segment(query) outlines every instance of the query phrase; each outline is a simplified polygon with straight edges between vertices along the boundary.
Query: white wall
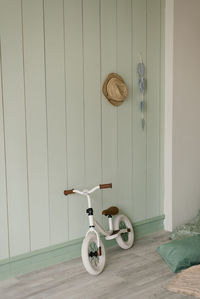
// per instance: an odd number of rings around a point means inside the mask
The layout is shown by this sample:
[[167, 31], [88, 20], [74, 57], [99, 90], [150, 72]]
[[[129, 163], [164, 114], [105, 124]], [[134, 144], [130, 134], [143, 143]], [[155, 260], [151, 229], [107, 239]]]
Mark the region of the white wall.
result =
[[[200, 75], [200, 0], [174, 0], [174, 29], [173, 33], [174, 37], [173, 78], [173, 110], [172, 149], [172, 227], [186, 222], [194, 217], [200, 207], [200, 126], [200, 99], [199, 95]], [[171, 206], [170, 197], [165, 199], [165, 210]], [[168, 44], [166, 49], [169, 53], [171, 45]], [[169, 115], [166, 115], [166, 124], [168, 120]], [[165, 144], [165, 151], [167, 149]], [[168, 221], [170, 216], [168, 214]]]
[[[163, 0], [49, 0], [0, 0], [0, 245], [0, 260], [82, 237], [88, 227], [88, 220], [85, 212], [87, 205], [85, 200], [76, 195], [65, 197], [63, 193], [64, 189], [91, 187], [100, 183], [113, 182], [113, 189], [99, 192], [94, 195], [93, 208], [99, 221], [103, 220], [101, 210], [115, 204], [135, 222], [163, 215], [163, 207], [161, 191], [162, 173], [162, 140], [161, 136], [162, 110], [161, 92], [163, 47], [162, 43], [162, 32]], [[109, 72], [117, 72], [123, 77], [128, 87], [129, 95], [123, 105], [114, 108], [100, 92], [103, 82]], [[138, 84], [137, 67], [141, 53], [146, 67], [146, 75], [148, 86], [146, 94], [145, 129], [141, 128], [141, 116]]]

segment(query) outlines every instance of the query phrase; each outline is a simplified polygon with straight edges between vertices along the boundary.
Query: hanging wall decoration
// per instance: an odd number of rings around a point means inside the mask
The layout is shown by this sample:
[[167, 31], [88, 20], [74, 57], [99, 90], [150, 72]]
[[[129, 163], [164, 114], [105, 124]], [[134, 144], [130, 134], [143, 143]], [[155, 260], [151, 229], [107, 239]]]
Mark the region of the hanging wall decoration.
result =
[[121, 105], [127, 97], [128, 95], [128, 90], [126, 85], [122, 77], [115, 73], [110, 73], [105, 80], [103, 84], [102, 91], [104, 95], [112, 105], [117, 106]]
[[144, 76], [145, 74], [145, 66], [143, 62], [142, 57], [140, 57], [140, 61], [137, 66], [138, 79], [138, 83], [140, 94], [140, 105], [141, 117], [141, 121], [142, 129], [144, 129], [145, 125], [144, 110], [145, 112], [145, 101], [144, 97], [145, 89], [146, 84]]

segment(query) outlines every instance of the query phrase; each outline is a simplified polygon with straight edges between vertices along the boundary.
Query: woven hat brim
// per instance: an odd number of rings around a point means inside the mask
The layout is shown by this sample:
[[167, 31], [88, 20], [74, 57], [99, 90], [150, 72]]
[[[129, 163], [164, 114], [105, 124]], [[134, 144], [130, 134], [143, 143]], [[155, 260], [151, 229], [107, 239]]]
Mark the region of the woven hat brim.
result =
[[109, 99], [108, 100], [112, 105], [117, 106], [121, 105], [124, 101], [117, 101]]
[[[107, 91], [107, 85], [110, 79], [115, 78], [120, 79], [118, 80], [122, 81], [123, 84], [124, 82], [124, 81], [118, 74], [114, 73], [110, 73], [105, 80], [102, 87], [102, 91], [105, 97], [110, 101], [112, 100], [113, 102], [113, 100], [109, 98]], [[124, 101], [119, 101], [119, 106], [122, 102]]]

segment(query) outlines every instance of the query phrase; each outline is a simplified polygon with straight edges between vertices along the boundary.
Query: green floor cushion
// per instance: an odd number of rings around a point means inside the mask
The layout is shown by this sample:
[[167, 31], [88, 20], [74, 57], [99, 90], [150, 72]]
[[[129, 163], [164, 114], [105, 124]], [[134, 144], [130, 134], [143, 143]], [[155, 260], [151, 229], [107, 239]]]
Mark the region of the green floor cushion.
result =
[[171, 269], [175, 272], [179, 272], [182, 270], [194, 265], [200, 264], [200, 235], [196, 235], [196, 236], [189, 237], [185, 239], [172, 241], [168, 243], [160, 245], [157, 249], [158, 252]]

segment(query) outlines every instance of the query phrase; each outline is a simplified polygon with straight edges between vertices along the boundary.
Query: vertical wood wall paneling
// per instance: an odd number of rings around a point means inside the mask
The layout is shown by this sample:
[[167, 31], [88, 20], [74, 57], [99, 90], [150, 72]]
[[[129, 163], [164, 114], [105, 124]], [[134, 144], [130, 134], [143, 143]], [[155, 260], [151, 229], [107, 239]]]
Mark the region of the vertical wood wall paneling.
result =
[[4, 98], [5, 132], [6, 161], [7, 173], [8, 202], [9, 214], [9, 220], [10, 252], [11, 256], [19, 255], [30, 250], [28, 207], [27, 176], [26, 141], [25, 124], [24, 90], [23, 72], [22, 41], [21, 5], [21, 1], [2, 0], [0, 3], [0, 21], [2, 56], [2, 70]]
[[[85, 213], [87, 202], [84, 198], [74, 195], [65, 198], [62, 191], [66, 188], [89, 188], [102, 182], [113, 182], [113, 190], [97, 191], [93, 196], [93, 207], [98, 220], [102, 220], [101, 209], [113, 205], [118, 205], [134, 222], [158, 215], [163, 212], [162, 198], [163, 188], [162, 183], [163, 167], [162, 163], [163, 139], [163, 101], [164, 88], [163, 84], [164, 40], [164, 0], [34, 0], [0, 0], [0, 14], [2, 81], [3, 101], [0, 105], [0, 182], [1, 186], [0, 221], [1, 242], [0, 259], [8, 257], [13, 256], [83, 236], [88, 225], [88, 219]], [[109, 72], [118, 72], [124, 79], [128, 87], [129, 95], [125, 102], [119, 107], [112, 106], [102, 94], [102, 83]], [[138, 80], [136, 68], [141, 51], [147, 71], [146, 118], [146, 126], [144, 132], [141, 127], [141, 117], [138, 96]]]
[[[84, 109], [83, 74], [83, 52], [82, 19], [82, 0], [69, 0], [64, 2], [65, 11], [65, 33], [66, 77], [66, 96], [67, 118], [67, 142], [68, 164], [68, 187], [80, 189], [86, 188], [85, 181], [84, 143]], [[86, 199], [74, 194], [68, 197], [69, 205], [69, 235], [70, 239], [74, 239], [83, 236], [88, 226], [88, 220], [85, 213], [86, 207]]]
[[44, 7], [45, 33], [45, 46], [46, 68], [46, 80], [47, 102], [48, 139], [49, 183], [50, 218], [50, 235], [51, 245], [53, 244], [65, 242], [68, 238], [68, 223], [67, 198], [64, 196], [63, 191], [67, 186], [66, 151], [66, 130], [65, 107], [65, 71], [64, 67], [65, 63], [64, 54], [64, 39], [63, 16], [63, 0], [53, 1], [55, 0], [44, 0]]
[[28, 144], [28, 157], [29, 179], [30, 203], [31, 238], [32, 250], [45, 247], [49, 245], [49, 211], [48, 188], [48, 170], [47, 135], [46, 104], [45, 77], [44, 43], [43, 0], [38, 0], [34, 1], [30, 0], [26, 0], [22, 2], [23, 4], [23, 18], [24, 40], [24, 52], [25, 74], [26, 105], [27, 109], [27, 122]]
[[164, 120], [165, 116], [164, 109], [165, 86], [164, 81], [165, 83], [165, 72], [164, 70], [165, 66], [164, 67], [165, 59], [165, 8], [166, 2], [165, 0], [161, 0], [161, 14], [160, 12], [161, 18], [161, 30], [160, 35], [161, 49], [161, 73], [160, 94], [160, 214], [162, 215], [164, 212]]
[[9, 257], [9, 250], [8, 229], [8, 219], [7, 214], [8, 216], [7, 205], [7, 184], [6, 169], [5, 144], [4, 123], [3, 101], [2, 76], [1, 78], [2, 73], [1, 56], [1, 43], [0, 46], [0, 245], [1, 243], [0, 250], [0, 259], [5, 259]]
[[148, 84], [147, 91], [147, 208], [147, 218], [159, 215], [160, 209], [160, 163], [159, 159], [160, 153], [159, 154], [160, 146], [160, 99], [160, 50], [161, 52], [160, 43], [160, 28], [161, 24], [160, 15], [160, 0], [148, 0], [147, 3], [147, 80]]
[[[116, 205], [117, 195], [117, 183], [116, 179], [117, 173], [117, 108], [109, 103], [109, 102], [101, 92], [102, 96], [102, 171], [103, 169], [102, 177], [102, 181], [106, 183], [112, 182], [114, 188], [103, 191], [103, 208], [105, 209], [112, 205]], [[116, 0], [106, 1], [108, 0], [102, 0], [101, 3], [101, 89], [105, 79], [109, 73], [116, 72]], [[107, 222], [107, 218], [104, 218], [105, 222]]]
[[132, 34], [133, 50], [132, 54], [133, 62], [133, 108], [132, 120], [133, 140], [133, 146], [132, 150], [133, 160], [133, 190], [132, 188], [133, 196], [133, 217], [134, 221], [144, 220], [146, 216], [146, 209], [145, 211], [146, 201], [146, 132], [147, 128], [146, 119], [146, 106], [145, 109], [145, 126], [142, 130], [140, 103], [141, 95], [139, 91], [138, 82], [137, 66], [140, 61], [140, 55], [141, 55], [146, 68], [147, 67], [146, 62], [146, 0], [133, 0], [132, 3]]
[[[101, 101], [100, 103], [101, 98], [100, 94], [101, 90], [100, 81], [100, 33], [99, 10], [99, 0], [83, 0], [83, 26], [84, 56], [84, 92], [85, 114], [85, 148], [86, 170], [86, 185], [89, 187], [97, 185], [101, 182]], [[100, 217], [102, 206], [100, 191], [93, 194], [93, 203], [95, 215], [98, 215], [98, 219], [101, 220], [101, 215]]]
[[117, 143], [118, 151], [118, 205], [121, 209], [121, 210], [132, 218], [133, 212], [133, 200], [131, 192], [132, 190], [132, 127], [131, 129], [132, 122], [131, 118], [132, 112], [132, 91], [133, 93], [132, 84], [132, 56], [131, 33], [131, 0], [117, 0], [117, 71], [122, 77], [127, 85], [128, 89], [128, 96], [124, 103], [118, 107], [118, 145]]

